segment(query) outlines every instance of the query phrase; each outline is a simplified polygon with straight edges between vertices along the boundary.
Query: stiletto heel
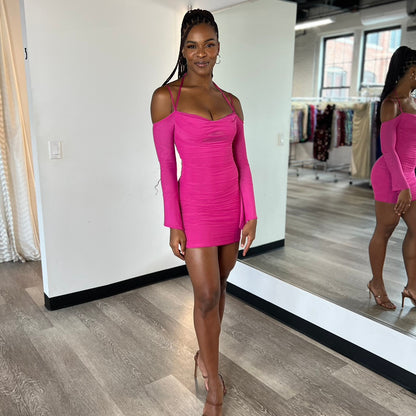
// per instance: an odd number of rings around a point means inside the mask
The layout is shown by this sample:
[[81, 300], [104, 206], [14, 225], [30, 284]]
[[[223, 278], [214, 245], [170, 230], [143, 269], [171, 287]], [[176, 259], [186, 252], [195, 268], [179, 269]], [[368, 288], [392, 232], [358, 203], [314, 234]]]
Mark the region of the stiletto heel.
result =
[[227, 393], [227, 388], [226, 388], [224, 380], [222, 375], [220, 373], [218, 374], [221, 380], [223, 387], [223, 395], [225, 396]]
[[195, 363], [194, 370], [194, 377], [196, 380], [197, 376], [197, 369], [199, 368], [201, 372], [201, 374], [204, 380], [205, 388], [208, 392], [208, 376], [205, 376], [202, 372], [201, 368], [200, 368], [198, 363], [199, 359], [199, 350], [198, 350], [195, 355], [194, 358]]
[[391, 302], [387, 295], [388, 294], [382, 295], [376, 295], [373, 291], [370, 286], [371, 281], [369, 281], [367, 285], [367, 287], [369, 291], [369, 297], [370, 299], [372, 294], [376, 303], [376, 304], [387, 310], [395, 310], [396, 306]]
[[404, 306], [404, 301], [406, 297], [410, 299], [413, 305], [416, 306], [416, 296], [415, 298], [406, 286], [402, 292], [402, 309]]

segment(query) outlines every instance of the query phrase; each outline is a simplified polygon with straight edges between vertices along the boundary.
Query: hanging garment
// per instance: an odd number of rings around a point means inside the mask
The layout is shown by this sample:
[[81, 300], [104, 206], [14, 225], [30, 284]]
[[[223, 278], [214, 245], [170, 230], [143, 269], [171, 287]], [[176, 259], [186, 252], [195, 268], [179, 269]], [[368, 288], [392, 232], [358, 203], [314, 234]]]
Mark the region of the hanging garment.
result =
[[313, 141], [316, 127], [316, 116], [317, 110], [315, 106], [313, 105], [309, 105], [308, 108], [308, 113], [307, 134], [307, 140], [312, 142]]
[[370, 159], [371, 129], [370, 116], [371, 108], [370, 103], [360, 103], [354, 105], [353, 128], [352, 153], [351, 171], [353, 177], [365, 179], [370, 178]]
[[331, 135], [332, 119], [334, 107], [328, 104], [324, 111], [318, 111], [317, 114], [316, 128], [314, 136], [313, 156], [316, 160], [323, 161], [327, 161], [329, 156], [329, 149], [331, 141]]
[[346, 111], [345, 130], [345, 145], [348, 146], [352, 146], [352, 142], [353, 122], [354, 112], [351, 108]]

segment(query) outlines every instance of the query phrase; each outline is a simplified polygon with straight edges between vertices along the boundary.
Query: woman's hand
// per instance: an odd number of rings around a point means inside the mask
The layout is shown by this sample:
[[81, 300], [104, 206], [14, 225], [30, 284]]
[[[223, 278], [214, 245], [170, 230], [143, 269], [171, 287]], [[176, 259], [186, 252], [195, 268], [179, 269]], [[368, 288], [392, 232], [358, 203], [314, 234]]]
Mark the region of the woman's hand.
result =
[[243, 253], [244, 257], [247, 253], [251, 245], [255, 238], [256, 232], [257, 221], [258, 220], [254, 219], [249, 221], [244, 225], [244, 226], [242, 230], [241, 243], [241, 247], [244, 248]]
[[406, 212], [410, 206], [412, 199], [412, 197], [410, 189], [405, 189], [400, 192], [397, 202], [394, 208], [395, 213], [399, 216], [400, 216], [406, 213]]
[[174, 254], [179, 258], [183, 260], [185, 259], [186, 239], [185, 232], [182, 230], [170, 228], [170, 246]]

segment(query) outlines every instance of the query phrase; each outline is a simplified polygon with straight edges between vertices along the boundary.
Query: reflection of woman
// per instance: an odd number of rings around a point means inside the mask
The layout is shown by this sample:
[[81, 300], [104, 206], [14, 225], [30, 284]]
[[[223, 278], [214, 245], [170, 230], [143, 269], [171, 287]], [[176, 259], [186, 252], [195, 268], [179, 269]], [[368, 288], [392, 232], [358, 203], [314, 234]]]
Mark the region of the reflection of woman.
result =
[[376, 228], [369, 246], [370, 261], [373, 274], [373, 278], [368, 284], [368, 289], [373, 295], [377, 304], [385, 308], [394, 310], [396, 306], [388, 298], [384, 285], [382, 274], [388, 240], [402, 216], [408, 228], [403, 244], [403, 255], [408, 281], [402, 293], [402, 308], [406, 297], [410, 298], [416, 307], [416, 179], [415, 175], [416, 161], [416, 103], [410, 94], [416, 87], [416, 51], [404, 46], [395, 51], [391, 59], [384, 88], [381, 97], [381, 108], [380, 112], [381, 128], [381, 146], [383, 155], [377, 161], [372, 170], [371, 179], [375, 196]]
[[[219, 337], [225, 302], [226, 280], [236, 261], [240, 236], [245, 255], [255, 237], [256, 223], [256, 213], [251, 175], [246, 154], [242, 119], [243, 115], [239, 100], [231, 94], [222, 91], [212, 80], [212, 73], [219, 54], [218, 28], [211, 13], [203, 10], [191, 10], [185, 14], [181, 29], [181, 42], [178, 62], [172, 74], [164, 84], [154, 92], [151, 108], [154, 138], [160, 166], [165, 212], [165, 226], [170, 227], [170, 245], [175, 255], [185, 260], [194, 290], [194, 323], [200, 350], [195, 354], [195, 371], [199, 367], [204, 378], [207, 395], [204, 411], [205, 415], [220, 415], [225, 387], [221, 377], [218, 373], [219, 349]], [[174, 145], [182, 160], [182, 171], [178, 186]], [[178, 66], [179, 79], [167, 84]]]

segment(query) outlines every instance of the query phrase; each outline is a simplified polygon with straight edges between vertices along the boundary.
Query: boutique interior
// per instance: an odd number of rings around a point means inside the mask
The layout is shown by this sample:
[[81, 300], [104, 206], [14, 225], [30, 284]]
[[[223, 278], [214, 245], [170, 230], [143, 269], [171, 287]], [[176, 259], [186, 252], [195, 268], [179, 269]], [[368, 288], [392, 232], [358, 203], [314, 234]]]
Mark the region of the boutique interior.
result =
[[0, 0], [1, 91], [0, 116], [2, 212], [0, 224], [0, 415], [200, 415], [205, 398], [202, 380], [192, 378], [196, 342], [192, 318], [193, 290], [184, 263], [173, 256], [169, 246], [169, 230], [163, 227], [163, 197], [158, 185], [159, 167], [154, 148], [149, 108], [152, 91], [164, 81], [176, 62], [180, 22], [188, 8], [210, 9], [218, 23], [222, 60], [214, 69], [215, 82], [238, 96], [243, 106], [247, 151], [253, 177], [258, 217], [257, 235], [249, 256], [240, 257], [228, 280], [228, 295], [220, 342], [220, 368], [229, 389], [222, 408], [225, 415], [413, 415], [416, 408], [416, 307], [406, 298], [403, 307], [401, 293], [407, 281], [401, 246], [407, 229], [402, 220], [390, 238], [384, 271], [386, 289], [397, 310], [389, 311], [376, 305], [366, 286], [372, 275], [367, 250], [375, 225], [374, 200], [370, 177], [371, 168], [381, 153], [376, 114], [390, 56], [402, 44], [416, 50], [416, 1], [356, 0], [347, 1], [213, 0], [106, 0], [71, 0]]

